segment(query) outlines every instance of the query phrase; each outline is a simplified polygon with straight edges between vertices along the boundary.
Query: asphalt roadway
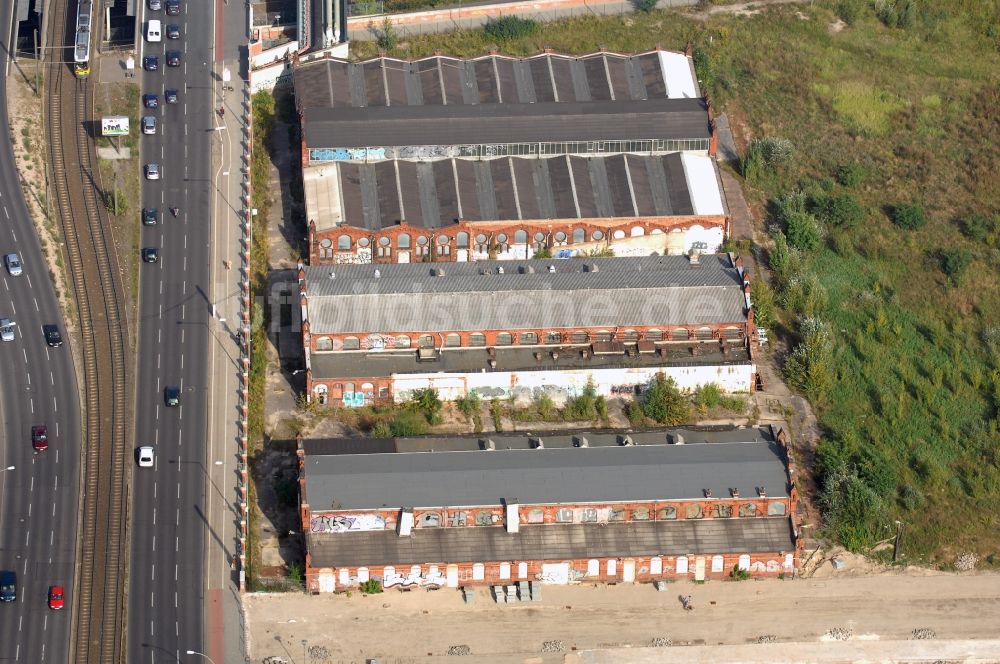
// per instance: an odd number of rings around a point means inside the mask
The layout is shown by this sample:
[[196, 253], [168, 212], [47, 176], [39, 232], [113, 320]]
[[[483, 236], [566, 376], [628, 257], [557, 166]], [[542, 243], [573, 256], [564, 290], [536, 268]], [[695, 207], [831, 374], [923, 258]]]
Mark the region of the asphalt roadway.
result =
[[[24, 265], [23, 274], [15, 277], [0, 271], [0, 315], [16, 322], [14, 341], [0, 343], [0, 408], [4, 441], [0, 449], [0, 469], [15, 468], [0, 471], [0, 569], [16, 571], [18, 584], [17, 602], [0, 604], [0, 662], [67, 662], [72, 611], [79, 495], [80, 442], [81, 438], [79, 396], [69, 338], [30, 214], [24, 200], [7, 124], [6, 85], [0, 85], [0, 115], [4, 120], [0, 138], [0, 254], [18, 252]], [[0, 73], [15, 69], [7, 57], [14, 27], [11, 3], [0, 12]], [[49, 585], [64, 585], [66, 609], [54, 612], [46, 606]], [[35, 453], [29, 431], [36, 424], [47, 425], [49, 449]], [[43, 337], [42, 325], [57, 323], [65, 341], [62, 347], [48, 348]]]
[[[213, 4], [195, 0], [183, 0], [180, 16], [167, 16], [164, 11], [152, 11], [143, 3], [138, 26], [142, 33], [137, 69], [148, 54], [159, 57], [159, 71], [140, 71], [141, 94], [157, 93], [160, 107], [140, 112], [157, 117], [157, 134], [140, 136], [142, 163], [159, 163], [162, 174], [158, 181], [143, 180], [141, 206], [159, 209], [159, 224], [141, 229], [141, 246], [159, 248], [159, 262], [140, 264], [140, 281], [136, 400], [136, 446], [153, 445], [156, 457], [155, 468], [134, 468], [133, 483], [127, 661], [131, 663], [182, 662], [196, 659], [185, 650], [204, 651], [204, 539], [206, 535], [207, 428], [209, 323], [211, 317], [209, 259], [212, 200], [212, 143], [218, 139], [213, 129]], [[151, 17], [163, 21], [163, 42], [149, 43], [144, 38], [146, 23]], [[163, 397], [166, 386], [180, 387], [180, 406], [168, 408]], [[165, 51], [180, 51], [180, 67], [166, 67]], [[166, 25], [179, 24], [182, 37], [177, 40], [166, 39]], [[179, 90], [178, 104], [165, 104], [163, 95], [166, 88]], [[170, 213], [169, 207], [180, 208], [176, 218]]]

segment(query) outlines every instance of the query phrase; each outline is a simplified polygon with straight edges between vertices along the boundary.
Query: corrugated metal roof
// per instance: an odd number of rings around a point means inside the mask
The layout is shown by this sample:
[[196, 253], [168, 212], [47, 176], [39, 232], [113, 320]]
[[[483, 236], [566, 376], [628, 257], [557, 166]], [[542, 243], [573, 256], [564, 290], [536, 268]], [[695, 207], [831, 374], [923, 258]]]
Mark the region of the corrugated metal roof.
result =
[[769, 496], [788, 496], [787, 475], [780, 447], [770, 441], [681, 445], [652, 445], [550, 449], [375, 454], [305, 455], [305, 471], [308, 501], [313, 511], [390, 508], [463, 507], [499, 505], [504, 498], [516, 497], [520, 504], [566, 504], [703, 499], [706, 488], [715, 496], [728, 497], [730, 488], [736, 488], [742, 496], [756, 496], [756, 487], [766, 486]]
[[[313, 334], [344, 333], [518, 329], [578, 327], [653, 326], [708, 324], [745, 320], [742, 279], [726, 255], [706, 255], [696, 267], [684, 257], [675, 256], [593, 260], [548, 260], [431, 264], [389, 264], [374, 266], [305, 267], [310, 329]], [[585, 266], [596, 266], [599, 271], [585, 271]]]
[[[789, 518], [783, 517], [664, 521], [599, 524], [569, 524], [521, 525], [517, 534], [508, 534], [503, 527], [417, 528], [410, 537], [399, 537], [393, 530], [343, 533], [307, 533], [312, 567], [407, 565], [543, 560], [547, 561], [638, 556], [667, 556], [794, 552], [795, 542]], [[370, 571], [373, 577], [382, 575], [381, 568]]]
[[575, 102], [610, 100], [636, 100], [660, 98], [687, 98], [700, 96], [691, 59], [679, 52], [651, 51], [635, 55], [597, 53], [581, 56], [542, 54], [521, 58], [498, 55], [487, 55], [466, 60], [447, 56], [435, 56], [409, 61], [386, 57], [353, 63], [335, 57], [302, 62], [294, 71], [295, 99], [301, 110], [319, 107], [405, 106], [502, 103]]
[[706, 102], [699, 98], [635, 101], [554, 102], [527, 104], [493, 104], [442, 106], [383, 106], [360, 108], [310, 107], [303, 112], [303, 135], [308, 148], [343, 149], [382, 147], [503, 144], [509, 143], [574, 142], [661, 139], [666, 140], [707, 139], [711, 136]]

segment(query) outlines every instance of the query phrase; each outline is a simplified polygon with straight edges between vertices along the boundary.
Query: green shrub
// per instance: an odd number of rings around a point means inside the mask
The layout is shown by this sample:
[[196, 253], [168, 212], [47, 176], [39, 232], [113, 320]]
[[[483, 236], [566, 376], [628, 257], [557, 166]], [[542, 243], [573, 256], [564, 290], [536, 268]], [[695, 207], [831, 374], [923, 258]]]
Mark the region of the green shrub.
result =
[[710, 57], [707, 51], [700, 47], [694, 47], [692, 54], [692, 60], [695, 68], [696, 76], [700, 84], [703, 93], [707, 90], [711, 89], [714, 83], [714, 73]]
[[841, 195], [825, 196], [814, 198], [811, 202], [810, 208], [819, 220], [832, 226], [847, 228], [852, 228], [860, 224], [865, 218], [865, 209], [852, 194], [839, 194]]
[[681, 393], [673, 378], [658, 374], [649, 384], [642, 405], [643, 414], [661, 424], [678, 425], [689, 421], [691, 414], [690, 404], [686, 396]]
[[806, 394], [813, 403], [822, 402], [833, 383], [833, 342], [827, 326], [817, 318], [807, 318], [802, 321], [799, 331], [802, 339], [786, 360], [784, 372], [789, 383]]
[[302, 582], [304, 579], [304, 568], [302, 564], [297, 563], [293, 563], [286, 566], [286, 577], [293, 581]]
[[746, 410], [746, 401], [742, 397], [729, 395], [725, 394], [717, 383], [707, 383], [698, 389], [694, 398], [694, 405], [702, 415], [706, 414], [709, 410], [718, 407], [735, 412], [740, 412]]
[[492, 400], [490, 403], [489, 410], [491, 418], [495, 431], [499, 432], [503, 431], [502, 421], [503, 413], [503, 406], [499, 400]]
[[421, 413], [414, 410], [403, 410], [396, 414], [389, 423], [389, 427], [390, 437], [407, 437], [425, 434], [429, 429], [427, 420]]
[[657, 0], [634, 0], [634, 5], [637, 11], [644, 13], [650, 13], [657, 8]]
[[468, 419], [473, 418], [481, 410], [481, 400], [478, 394], [473, 390], [466, 395], [455, 400], [456, 408]]
[[443, 409], [443, 404], [436, 389], [430, 388], [415, 391], [408, 405], [422, 414], [423, 414], [429, 424], [435, 425], [441, 423], [441, 412]]
[[627, 403], [624, 408], [624, 413], [626, 417], [633, 426], [639, 426], [645, 423], [645, 416], [641, 404], [637, 401], [634, 400]]
[[867, 169], [858, 162], [848, 162], [837, 167], [835, 174], [839, 183], [845, 187], [854, 188], [858, 186], [863, 182], [867, 175]]
[[890, 28], [908, 29], [914, 26], [918, 17], [918, 0], [875, 0], [874, 4], [875, 14], [882, 23]]
[[772, 327], [776, 319], [775, 300], [775, 296], [773, 291], [766, 281], [758, 277], [751, 280], [751, 301], [754, 312], [754, 320], [756, 325], [768, 329]]
[[380, 29], [376, 30], [376, 42], [380, 50], [387, 52], [394, 50], [398, 44], [399, 36], [391, 19], [387, 15], [383, 20]]
[[862, 10], [862, 6], [860, 0], [840, 0], [836, 7], [836, 13], [841, 20], [848, 25], [853, 25], [859, 18]]
[[391, 438], [393, 435], [392, 430], [389, 423], [385, 421], [379, 421], [374, 424], [369, 432], [369, 435], [374, 438]]
[[546, 246], [542, 247], [535, 251], [532, 257], [534, 259], [547, 259], [552, 258], [552, 250]]
[[594, 404], [594, 408], [597, 418], [603, 421], [608, 420], [608, 406], [607, 399], [602, 395], [596, 397]]
[[595, 409], [597, 394], [596, 388], [592, 380], [588, 380], [588, 382], [581, 394], [568, 400], [563, 413], [564, 419], [569, 421], [580, 420], [590, 420], [595, 419], [596, 414]]
[[925, 211], [921, 205], [913, 203], [902, 203], [892, 207], [890, 211], [890, 215], [893, 222], [901, 228], [908, 230], [916, 230], [922, 228], [926, 223]]
[[740, 581], [744, 581], [749, 580], [751, 576], [749, 570], [740, 569], [738, 564], [734, 565], [730, 573], [730, 577], [734, 580]]
[[538, 28], [538, 23], [534, 20], [511, 14], [495, 18], [489, 18], [484, 27], [484, 32], [492, 38], [498, 41], [514, 40], [524, 38], [534, 33]]
[[962, 230], [965, 236], [972, 240], [992, 246], [997, 243], [1000, 232], [1000, 214], [989, 215], [981, 214], [973, 214], [962, 221]]
[[369, 580], [362, 582], [359, 587], [360, 591], [365, 594], [379, 594], [383, 592], [382, 583], [376, 579], [369, 579]]
[[749, 181], [757, 180], [766, 173], [772, 173], [784, 165], [790, 162], [794, 151], [791, 142], [786, 139], [774, 137], [754, 138], [749, 145], [746, 153], [740, 163], [741, 174]]
[[779, 299], [783, 307], [800, 316], [807, 317], [814, 317], [825, 312], [828, 304], [828, 293], [815, 273], [808, 273], [803, 276], [797, 276], [788, 282], [786, 289], [782, 293]]
[[812, 252], [820, 246], [822, 238], [820, 227], [815, 217], [807, 212], [794, 212], [787, 218], [787, 225], [788, 239], [792, 246], [803, 251]]
[[952, 284], [957, 285], [961, 282], [962, 277], [966, 269], [971, 265], [973, 258], [970, 252], [964, 249], [958, 248], [947, 248], [940, 251], [939, 257], [941, 269], [948, 277]]
[[845, 465], [841, 465], [823, 478], [823, 490], [820, 497], [820, 503], [828, 528], [847, 549], [856, 553], [865, 552], [876, 542], [885, 530], [885, 517], [883, 504], [879, 496]]

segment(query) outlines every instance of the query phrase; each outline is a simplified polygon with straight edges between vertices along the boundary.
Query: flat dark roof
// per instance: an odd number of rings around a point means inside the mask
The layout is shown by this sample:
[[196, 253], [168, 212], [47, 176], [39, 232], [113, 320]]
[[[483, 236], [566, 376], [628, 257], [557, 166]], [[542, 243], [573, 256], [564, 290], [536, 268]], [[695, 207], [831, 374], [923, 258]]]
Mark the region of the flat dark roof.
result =
[[[656, 345], [663, 353], [646, 352], [628, 356], [623, 353], [582, 356], [582, 350], [589, 349], [589, 345], [567, 345], [536, 347], [496, 347], [492, 356], [486, 348], [446, 348], [439, 350], [439, 360], [418, 360], [417, 350], [403, 351], [313, 352], [310, 357], [313, 380], [383, 377], [413, 374], [531, 371], [553, 371], [578, 369], [631, 368], [719, 365], [728, 366], [749, 364], [751, 359], [744, 340], [740, 339], [722, 345], [718, 342], [667, 342]], [[536, 352], [542, 352], [542, 360], [535, 358]], [[552, 351], [557, 351], [557, 359], [552, 357]], [[490, 360], [497, 362], [495, 367], [490, 366]]]
[[308, 148], [348, 148], [525, 143], [544, 143], [658, 139], [707, 139], [711, 137], [706, 102], [702, 99], [661, 99], [638, 101], [548, 102], [529, 104], [493, 104], [430, 106], [386, 106], [359, 108], [308, 108], [303, 113], [303, 134]]
[[[365, 566], [410, 564], [437, 564], [502, 561], [563, 561], [571, 559], [602, 558], [629, 556], [653, 556], [704, 555], [764, 552], [793, 552], [796, 544], [788, 517], [637, 522], [601, 524], [541, 525], [521, 525], [517, 534], [510, 534], [500, 527], [417, 528], [410, 537], [400, 537], [393, 531], [376, 531], [327, 534], [308, 533], [307, 537], [312, 567]], [[373, 576], [379, 576], [382, 570], [375, 570]]]
[[308, 502], [314, 513], [336, 510], [357, 510], [500, 505], [505, 498], [516, 498], [521, 505], [633, 502], [660, 500], [702, 500], [707, 488], [717, 497], [728, 497], [733, 487], [743, 496], [756, 496], [756, 487], [766, 486], [769, 496], [784, 497], [788, 495], [787, 476], [783, 453], [777, 443], [760, 441], [710, 444], [609, 446], [595, 447], [370, 454], [305, 455], [304, 475]]

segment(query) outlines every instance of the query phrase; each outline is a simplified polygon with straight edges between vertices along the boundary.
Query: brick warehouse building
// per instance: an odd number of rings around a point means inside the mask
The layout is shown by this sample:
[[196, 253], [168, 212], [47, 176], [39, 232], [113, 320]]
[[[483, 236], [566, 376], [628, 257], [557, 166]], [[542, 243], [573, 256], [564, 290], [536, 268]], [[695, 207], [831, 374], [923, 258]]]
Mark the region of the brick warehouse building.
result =
[[793, 574], [801, 561], [795, 510], [797, 500], [784, 432], [769, 427], [704, 431], [685, 430], [562, 432], [369, 440], [299, 440], [300, 512], [306, 544], [306, 584], [312, 593], [347, 590], [371, 578], [388, 587], [512, 586], [517, 583], [644, 582], [667, 579], [724, 577], [736, 567], [755, 575]]
[[384, 57], [357, 63], [326, 57], [296, 62], [293, 82], [302, 130], [303, 181], [309, 229], [309, 264], [527, 259], [543, 248], [560, 258], [610, 249], [617, 255], [681, 254], [693, 249], [716, 252], [728, 231], [728, 219], [714, 155], [716, 138], [710, 105], [700, 95], [690, 58], [682, 53], [655, 51], [632, 56], [603, 52], [577, 57], [546, 53], [522, 59], [492, 54], [468, 60], [439, 56], [407, 61]]
[[299, 280], [307, 394], [322, 403], [347, 406], [406, 401], [417, 389], [434, 388], [447, 401], [475, 392], [481, 397], [527, 400], [545, 392], [557, 403], [578, 395], [590, 382], [602, 395], [633, 393], [661, 372], [670, 376], [686, 391], [713, 382], [726, 392], [752, 392], [756, 376], [751, 338], [755, 335], [747, 275], [740, 259], [728, 253], [689, 258], [680, 256], [405, 265], [300, 267]]

